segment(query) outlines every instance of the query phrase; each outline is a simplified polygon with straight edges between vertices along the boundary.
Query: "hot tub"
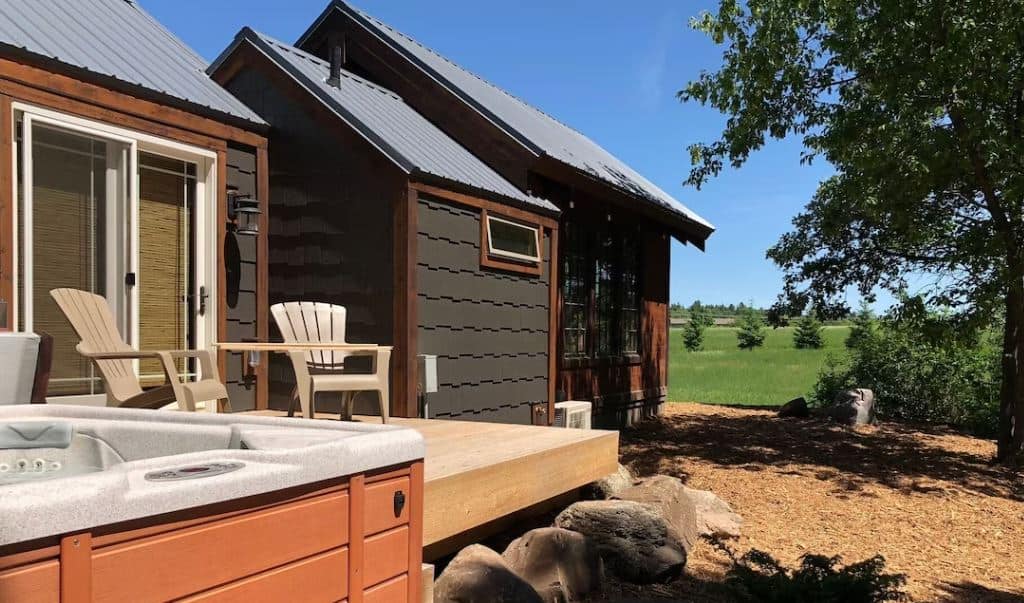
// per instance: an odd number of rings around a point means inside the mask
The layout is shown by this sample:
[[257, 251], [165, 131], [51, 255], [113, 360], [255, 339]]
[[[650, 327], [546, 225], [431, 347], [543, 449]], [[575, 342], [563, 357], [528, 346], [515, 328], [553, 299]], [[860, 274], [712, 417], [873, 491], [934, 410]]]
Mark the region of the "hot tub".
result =
[[358, 589], [365, 601], [409, 601], [416, 597], [421, 542], [423, 439], [416, 431], [398, 426], [294, 419], [47, 405], [0, 407], [0, 601], [196, 601], [259, 600], [340, 601]]

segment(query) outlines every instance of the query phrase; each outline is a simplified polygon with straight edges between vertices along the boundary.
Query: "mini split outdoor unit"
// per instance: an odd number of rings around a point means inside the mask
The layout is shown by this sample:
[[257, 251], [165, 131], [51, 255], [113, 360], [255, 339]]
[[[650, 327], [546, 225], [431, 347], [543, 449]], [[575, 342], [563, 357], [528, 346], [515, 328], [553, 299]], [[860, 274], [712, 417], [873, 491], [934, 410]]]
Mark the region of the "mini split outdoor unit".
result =
[[579, 429], [591, 429], [591, 420], [592, 406], [591, 402], [583, 401], [567, 401], [555, 403], [555, 411], [554, 426]]

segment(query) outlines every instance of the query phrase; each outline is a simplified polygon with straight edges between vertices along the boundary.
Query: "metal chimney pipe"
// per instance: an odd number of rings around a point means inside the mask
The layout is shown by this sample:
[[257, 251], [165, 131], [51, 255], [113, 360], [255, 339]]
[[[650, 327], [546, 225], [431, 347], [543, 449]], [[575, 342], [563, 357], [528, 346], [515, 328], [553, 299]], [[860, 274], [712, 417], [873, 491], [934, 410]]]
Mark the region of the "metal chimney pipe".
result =
[[343, 46], [337, 45], [332, 48], [330, 54], [330, 74], [327, 83], [336, 88], [340, 87], [340, 75], [345, 53]]

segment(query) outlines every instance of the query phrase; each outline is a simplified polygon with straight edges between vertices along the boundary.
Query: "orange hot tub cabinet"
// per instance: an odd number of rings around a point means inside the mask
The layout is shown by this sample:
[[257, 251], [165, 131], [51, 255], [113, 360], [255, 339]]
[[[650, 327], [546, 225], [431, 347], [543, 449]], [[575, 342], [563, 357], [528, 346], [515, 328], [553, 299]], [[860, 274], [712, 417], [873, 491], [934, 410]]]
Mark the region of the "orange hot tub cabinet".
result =
[[297, 489], [282, 491], [64, 536], [55, 540], [0, 550], [0, 603], [60, 603], [177, 601], [200, 602], [277, 602], [420, 603], [421, 582], [423, 497], [423, 465], [420, 461], [378, 472], [357, 475]]

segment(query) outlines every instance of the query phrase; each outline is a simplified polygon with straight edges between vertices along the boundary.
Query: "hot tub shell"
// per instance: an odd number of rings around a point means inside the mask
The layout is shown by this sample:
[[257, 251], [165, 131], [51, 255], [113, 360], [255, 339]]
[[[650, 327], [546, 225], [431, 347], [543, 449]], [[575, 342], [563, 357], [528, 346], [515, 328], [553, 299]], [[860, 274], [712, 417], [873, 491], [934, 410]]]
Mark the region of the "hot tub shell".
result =
[[[91, 469], [66, 477], [40, 476], [0, 487], [0, 600], [55, 601], [276, 600], [417, 601], [421, 552], [424, 443], [418, 432], [402, 427], [294, 419], [59, 406], [0, 407], [0, 425], [73, 424], [76, 441], [66, 449], [34, 448], [12, 451], [26, 459], [68, 467], [70, 450], [91, 442], [111, 449], [88, 457], [104, 459]], [[180, 477], [188, 467], [202, 474], [210, 466], [231, 466], [232, 470], [202, 478], [158, 480], [160, 476]]]

